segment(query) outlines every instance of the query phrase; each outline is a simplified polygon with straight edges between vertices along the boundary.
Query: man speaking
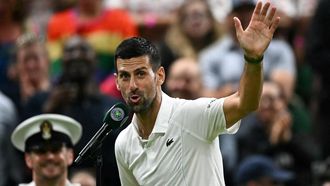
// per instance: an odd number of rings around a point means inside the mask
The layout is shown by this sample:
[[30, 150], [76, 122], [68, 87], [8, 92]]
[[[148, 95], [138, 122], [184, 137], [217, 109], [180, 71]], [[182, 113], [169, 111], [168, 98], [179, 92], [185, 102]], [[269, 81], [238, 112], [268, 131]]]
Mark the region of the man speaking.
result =
[[249, 26], [244, 31], [238, 18], [234, 18], [237, 36], [240, 45], [244, 51], [245, 66], [238, 91], [232, 95], [221, 99], [209, 98], [202, 98], [195, 100], [174, 99], [162, 92], [161, 87], [165, 79], [164, 69], [161, 65], [159, 53], [151, 43], [145, 39], [136, 37], [125, 40], [118, 46], [115, 54], [116, 84], [127, 104], [134, 113], [131, 124], [119, 134], [115, 144], [115, 153], [122, 185], [178, 185], [197, 186], [201, 185], [214, 186], [225, 185], [221, 153], [219, 149], [218, 138], [219, 134], [236, 132], [239, 127], [240, 119], [258, 108], [262, 86], [262, 65], [263, 55], [268, 46], [279, 23], [279, 17], [274, 17], [276, 9], [267, 3], [258, 2], [253, 13]]

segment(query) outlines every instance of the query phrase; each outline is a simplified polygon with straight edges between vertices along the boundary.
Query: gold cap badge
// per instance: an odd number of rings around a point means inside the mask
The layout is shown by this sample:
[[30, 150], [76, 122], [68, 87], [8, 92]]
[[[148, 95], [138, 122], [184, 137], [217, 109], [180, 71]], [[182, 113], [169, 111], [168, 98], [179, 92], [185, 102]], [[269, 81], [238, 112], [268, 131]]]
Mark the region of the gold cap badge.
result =
[[51, 137], [52, 133], [51, 135], [52, 129], [52, 124], [47, 120], [46, 120], [42, 122], [40, 126], [40, 130], [42, 134], [42, 138], [46, 140], [50, 139], [52, 136]]

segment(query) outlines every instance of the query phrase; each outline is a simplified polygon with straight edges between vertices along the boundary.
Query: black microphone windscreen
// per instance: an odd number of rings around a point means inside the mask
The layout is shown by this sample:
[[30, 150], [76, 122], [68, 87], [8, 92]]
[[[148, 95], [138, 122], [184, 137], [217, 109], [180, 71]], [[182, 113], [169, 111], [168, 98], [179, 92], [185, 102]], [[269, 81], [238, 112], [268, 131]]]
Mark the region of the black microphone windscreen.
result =
[[125, 123], [129, 116], [129, 110], [125, 104], [120, 102], [112, 106], [107, 112], [104, 117], [103, 122], [109, 125], [108, 127], [111, 129], [117, 129], [119, 128]]

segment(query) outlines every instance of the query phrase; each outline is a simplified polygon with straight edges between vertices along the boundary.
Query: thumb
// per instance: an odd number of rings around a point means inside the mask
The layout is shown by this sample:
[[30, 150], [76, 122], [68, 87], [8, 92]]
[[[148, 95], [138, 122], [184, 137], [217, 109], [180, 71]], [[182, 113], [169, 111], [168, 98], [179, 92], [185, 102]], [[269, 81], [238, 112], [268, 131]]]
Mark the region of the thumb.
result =
[[240, 20], [236, 17], [233, 18], [234, 22], [236, 31], [236, 35], [238, 36], [242, 34], [243, 30]]

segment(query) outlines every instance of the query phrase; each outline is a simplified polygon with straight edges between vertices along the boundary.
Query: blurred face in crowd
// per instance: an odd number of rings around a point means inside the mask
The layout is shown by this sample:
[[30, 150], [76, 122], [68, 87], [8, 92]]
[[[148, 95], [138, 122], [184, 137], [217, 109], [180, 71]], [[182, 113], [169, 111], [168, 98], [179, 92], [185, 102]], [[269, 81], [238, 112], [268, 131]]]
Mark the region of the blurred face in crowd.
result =
[[22, 77], [24, 76], [28, 81], [34, 84], [38, 84], [43, 78], [48, 77], [49, 65], [48, 57], [46, 52], [44, 48], [39, 44], [35, 43], [21, 48], [20, 48], [17, 54], [17, 65], [18, 75]]
[[174, 62], [170, 68], [168, 78], [166, 83], [166, 87], [172, 97], [175, 97], [187, 99], [195, 99], [200, 97], [200, 93], [202, 89], [201, 75], [199, 69], [197, 62], [193, 59], [187, 58], [183, 59], [180, 59]]
[[273, 179], [266, 177], [261, 177], [263, 178], [258, 178], [260, 179], [253, 181], [251, 181], [245, 185], [249, 186], [282, 186], [282, 184], [278, 183], [276, 183]]
[[120, 90], [123, 97], [126, 102], [131, 108], [135, 113], [139, 113], [147, 111], [151, 107], [157, 96], [161, 94], [161, 88], [160, 88], [164, 81], [165, 75], [163, 67], [161, 67], [153, 71], [150, 61], [149, 62], [150, 58], [146, 55], [143, 56], [126, 59], [117, 58], [117, 66], [118, 72], [116, 75], [116, 81], [118, 90]]
[[325, 183], [324, 182], [322, 186], [330, 186], [330, 181], [329, 181]]
[[61, 148], [51, 149], [53, 150], [42, 151], [38, 150], [36, 151], [32, 151], [28, 153], [25, 153], [25, 160], [27, 165], [33, 172], [33, 177], [37, 179], [44, 180], [54, 181], [64, 177], [62, 176], [66, 176], [67, 172], [67, 167], [72, 164], [73, 160], [73, 150], [69, 148], [67, 148], [63, 145]]
[[81, 38], [77, 37], [70, 39], [66, 44], [64, 49], [63, 62], [63, 76], [69, 81], [77, 83], [84, 83], [88, 82], [91, 78], [94, 72], [96, 56], [94, 51], [86, 41]]
[[64, 73], [66, 77], [67, 77], [69, 81], [77, 83], [84, 83], [90, 80], [92, 72], [91, 70], [92, 68], [91, 62], [87, 60], [83, 59], [73, 59], [75, 60], [71, 60], [64, 62], [65, 73]]
[[212, 28], [212, 22], [210, 10], [208, 9], [208, 5], [203, 1], [191, 1], [193, 2], [186, 3], [182, 8], [179, 14], [180, 14], [181, 19], [181, 23], [183, 31], [191, 38], [194, 39], [198, 38], [197, 39], [205, 37], [210, 31]]
[[75, 173], [71, 179], [71, 182], [74, 183], [78, 183], [82, 186], [96, 186], [96, 181], [95, 177], [91, 175], [91, 174], [87, 172], [81, 171], [82, 172]]
[[257, 112], [260, 119], [266, 123], [268, 123], [272, 121], [275, 116], [276, 113], [285, 106], [284, 100], [281, 97], [281, 91], [279, 87], [280, 86], [275, 83], [271, 82], [265, 82], [263, 86], [263, 90], [262, 92], [261, 99], [259, 107], [258, 112]]

